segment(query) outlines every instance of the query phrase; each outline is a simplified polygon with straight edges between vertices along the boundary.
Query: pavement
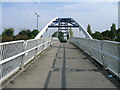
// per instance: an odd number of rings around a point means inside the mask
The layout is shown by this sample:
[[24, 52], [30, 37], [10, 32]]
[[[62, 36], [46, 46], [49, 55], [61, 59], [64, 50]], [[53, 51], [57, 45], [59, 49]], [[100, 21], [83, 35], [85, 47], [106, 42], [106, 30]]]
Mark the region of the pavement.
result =
[[37, 57], [35, 62], [24, 72], [20, 75], [15, 78], [13, 82], [15, 83], [11, 83], [5, 88], [116, 88], [114, 84], [106, 78], [90, 60], [76, 47], [73, 45], [69, 43], [55, 43], [50, 47], [42, 54], [41, 54]]

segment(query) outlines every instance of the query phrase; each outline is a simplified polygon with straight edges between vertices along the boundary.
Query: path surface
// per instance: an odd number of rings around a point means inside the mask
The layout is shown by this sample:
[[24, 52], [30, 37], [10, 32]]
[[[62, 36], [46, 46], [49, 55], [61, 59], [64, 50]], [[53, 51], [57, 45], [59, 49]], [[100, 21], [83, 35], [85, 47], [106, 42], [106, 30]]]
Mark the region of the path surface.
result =
[[84, 55], [74, 46], [70, 44], [60, 44], [60, 46], [58, 43], [54, 44], [49, 48], [40, 56], [37, 59], [28, 69], [27, 71], [23, 73], [15, 79], [13, 84], [10, 84], [6, 87], [9, 88], [115, 88], [115, 86], [99, 71], [98, 70]]

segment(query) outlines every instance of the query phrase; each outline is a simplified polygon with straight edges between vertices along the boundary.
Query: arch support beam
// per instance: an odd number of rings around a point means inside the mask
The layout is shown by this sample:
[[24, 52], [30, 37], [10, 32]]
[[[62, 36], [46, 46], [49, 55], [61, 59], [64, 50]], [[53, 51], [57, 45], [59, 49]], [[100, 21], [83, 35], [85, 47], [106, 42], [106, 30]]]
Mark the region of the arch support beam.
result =
[[39, 32], [35, 38], [36, 39], [42, 38], [41, 37], [48, 28], [48, 26], [52, 24], [57, 18], [57, 17], [53, 19]]
[[75, 21], [74, 19], [70, 18], [59, 18], [57, 17], [53, 19], [41, 30], [35, 38], [36, 39], [41, 38], [41, 37], [48, 28], [58, 28], [62, 31], [67, 31], [64, 33], [69, 32], [67, 30], [69, 29], [66, 29], [70, 27], [79, 28], [80, 32], [81, 30], [85, 36], [85, 38], [88, 38], [93, 39], [88, 32], [84, 29], [82, 25]]

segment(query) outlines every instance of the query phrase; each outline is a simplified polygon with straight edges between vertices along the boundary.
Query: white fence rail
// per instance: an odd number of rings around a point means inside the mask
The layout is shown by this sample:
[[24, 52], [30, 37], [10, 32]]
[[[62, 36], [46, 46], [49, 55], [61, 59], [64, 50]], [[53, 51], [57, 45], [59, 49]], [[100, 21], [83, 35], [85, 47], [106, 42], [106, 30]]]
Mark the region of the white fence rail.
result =
[[92, 39], [80, 38], [73, 37], [75, 38], [71, 38], [68, 42], [69, 42], [75, 45], [84, 51], [102, 65], [103, 65], [104, 68], [109, 70], [119, 78], [120, 78], [120, 43], [118, 42], [103, 40], [104, 41]]
[[6, 79], [12, 75], [22, 67], [30, 61], [36, 56], [46, 49], [48, 47], [54, 43], [60, 40], [56, 39], [58, 38], [46, 37], [48, 38], [34, 39], [33, 39], [25, 41], [23, 40], [10, 42], [2, 43], [0, 43], [0, 83], [4, 82]]

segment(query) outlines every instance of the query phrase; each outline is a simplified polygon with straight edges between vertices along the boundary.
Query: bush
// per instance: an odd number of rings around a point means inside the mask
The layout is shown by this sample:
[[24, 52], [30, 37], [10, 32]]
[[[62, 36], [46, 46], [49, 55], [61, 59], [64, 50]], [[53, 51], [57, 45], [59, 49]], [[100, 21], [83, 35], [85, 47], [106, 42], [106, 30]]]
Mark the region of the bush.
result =
[[11, 36], [2, 36], [2, 42], [6, 42], [13, 41], [13, 37]]
[[32, 39], [30, 37], [23, 35], [16, 35], [14, 38], [14, 40], [25, 40]]

